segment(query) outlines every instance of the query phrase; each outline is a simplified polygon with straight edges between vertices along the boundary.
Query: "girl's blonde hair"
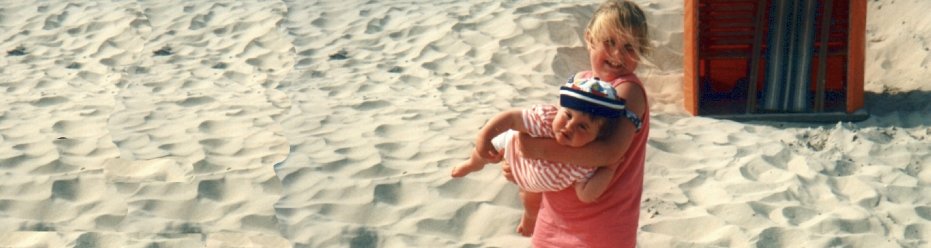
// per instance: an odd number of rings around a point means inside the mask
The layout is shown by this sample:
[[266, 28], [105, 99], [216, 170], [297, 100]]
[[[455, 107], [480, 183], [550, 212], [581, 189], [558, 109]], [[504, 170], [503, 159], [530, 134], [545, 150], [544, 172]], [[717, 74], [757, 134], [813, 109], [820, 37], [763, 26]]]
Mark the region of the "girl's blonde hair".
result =
[[635, 48], [634, 51], [638, 55], [647, 54], [652, 48], [649, 39], [649, 31], [644, 12], [634, 3], [626, 0], [607, 0], [596, 10], [586, 28], [587, 38], [592, 45], [597, 44], [601, 41], [605, 41], [612, 37], [624, 37]]

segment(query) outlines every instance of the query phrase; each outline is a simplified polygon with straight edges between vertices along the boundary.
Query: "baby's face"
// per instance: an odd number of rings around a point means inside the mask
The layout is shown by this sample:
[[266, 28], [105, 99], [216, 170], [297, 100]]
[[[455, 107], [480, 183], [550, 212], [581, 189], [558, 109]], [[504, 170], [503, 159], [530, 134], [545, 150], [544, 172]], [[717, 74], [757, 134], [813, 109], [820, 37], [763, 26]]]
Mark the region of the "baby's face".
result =
[[579, 111], [563, 107], [560, 108], [553, 122], [553, 128], [556, 141], [562, 145], [573, 147], [581, 147], [595, 140], [602, 126], [603, 121], [597, 121], [592, 119], [590, 115]]

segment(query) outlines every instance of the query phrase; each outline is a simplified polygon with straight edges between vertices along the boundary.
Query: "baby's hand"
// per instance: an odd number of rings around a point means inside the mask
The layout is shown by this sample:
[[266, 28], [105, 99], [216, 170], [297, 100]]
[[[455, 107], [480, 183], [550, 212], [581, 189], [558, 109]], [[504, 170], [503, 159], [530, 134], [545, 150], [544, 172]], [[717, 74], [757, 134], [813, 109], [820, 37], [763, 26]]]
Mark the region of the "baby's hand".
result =
[[502, 172], [504, 176], [508, 181], [517, 183], [516, 182], [513, 176], [510, 165], [506, 162], [501, 164]]
[[491, 163], [495, 163], [500, 162], [503, 156], [495, 148], [490, 141], [479, 140], [476, 144], [475, 152], [483, 159]]

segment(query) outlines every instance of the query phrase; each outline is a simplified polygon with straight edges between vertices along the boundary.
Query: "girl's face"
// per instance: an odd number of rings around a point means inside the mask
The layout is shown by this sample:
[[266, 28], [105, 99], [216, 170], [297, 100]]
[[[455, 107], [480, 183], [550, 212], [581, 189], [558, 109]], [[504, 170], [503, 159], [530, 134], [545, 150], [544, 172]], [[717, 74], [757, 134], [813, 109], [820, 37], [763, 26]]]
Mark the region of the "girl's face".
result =
[[595, 140], [602, 125], [602, 121], [595, 121], [590, 116], [579, 111], [563, 107], [561, 107], [554, 119], [553, 124], [553, 129], [557, 143], [567, 146], [574, 147], [581, 147]]
[[594, 75], [605, 81], [610, 82], [620, 77], [632, 74], [638, 65], [639, 57], [634, 46], [627, 38], [620, 35], [612, 35], [602, 39], [594, 38], [591, 33], [586, 33], [586, 40], [588, 47], [590, 58], [590, 62]]

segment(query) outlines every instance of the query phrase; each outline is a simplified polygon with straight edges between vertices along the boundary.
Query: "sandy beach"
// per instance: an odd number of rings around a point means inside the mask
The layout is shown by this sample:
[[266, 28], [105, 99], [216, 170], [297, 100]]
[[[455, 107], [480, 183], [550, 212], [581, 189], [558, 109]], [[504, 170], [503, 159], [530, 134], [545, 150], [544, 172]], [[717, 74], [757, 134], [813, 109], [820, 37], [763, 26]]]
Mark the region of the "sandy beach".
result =
[[[558, 87], [570, 74], [590, 67], [581, 32], [599, 1], [180, 1], [4, 1], [0, 2], [0, 247], [530, 247], [529, 239], [514, 232], [522, 213], [517, 187], [506, 181], [495, 164], [459, 180], [449, 177], [450, 168], [468, 157], [475, 133], [488, 118], [502, 110], [556, 101]], [[636, 0], [648, 15], [654, 49], [636, 71], [646, 85], [652, 112], [638, 238], [639, 247], [925, 247], [931, 245], [931, 69], [931, 19], [924, 17], [931, 0], [868, 1], [865, 102], [870, 118], [862, 122], [798, 123], [767, 121], [741, 122], [688, 115], [682, 106], [683, 1]]]

